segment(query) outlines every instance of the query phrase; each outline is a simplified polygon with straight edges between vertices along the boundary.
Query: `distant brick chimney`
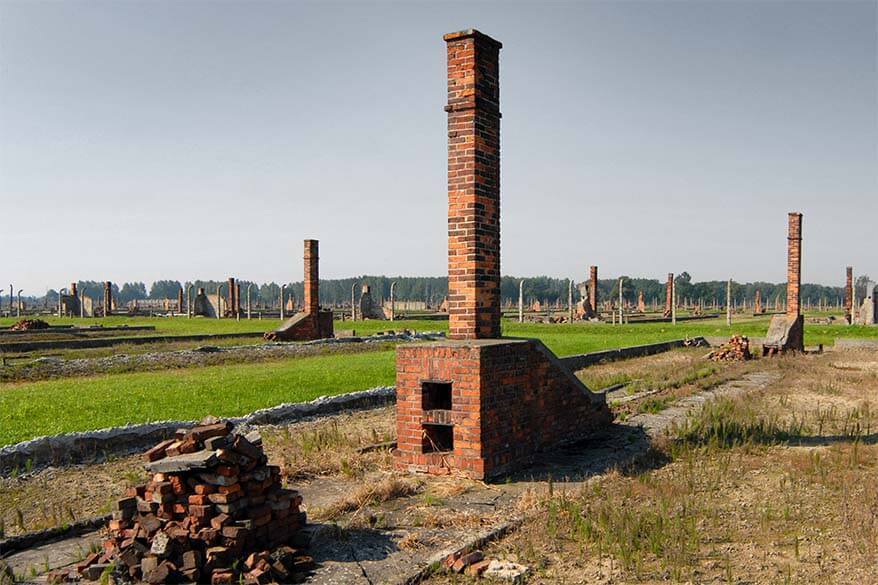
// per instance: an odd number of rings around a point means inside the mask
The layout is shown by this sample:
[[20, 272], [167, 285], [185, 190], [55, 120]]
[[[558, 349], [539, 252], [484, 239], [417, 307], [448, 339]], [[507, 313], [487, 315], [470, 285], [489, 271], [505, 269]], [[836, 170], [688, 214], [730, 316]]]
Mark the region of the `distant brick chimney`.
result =
[[103, 300], [104, 314], [105, 316], [109, 315], [113, 308], [112, 305], [112, 282], [107, 280], [104, 284]]
[[448, 104], [446, 108], [448, 131], [448, 285], [449, 339], [500, 338], [500, 123], [499, 98], [499, 54], [502, 44], [473, 29], [446, 35]]
[[844, 303], [845, 314], [845, 318], [848, 323], [852, 323], [853, 307], [853, 267], [849, 266], [846, 269], [846, 279]]
[[596, 315], [598, 312], [598, 266], [590, 266], [590, 278], [588, 294], [589, 294], [589, 302], [592, 310]]
[[789, 225], [788, 230], [788, 261], [787, 266], [788, 270], [787, 287], [787, 316], [798, 316], [800, 312], [801, 261], [801, 245], [802, 213], [791, 212], [788, 216]]
[[669, 272], [667, 276], [666, 289], [666, 301], [664, 315], [667, 317], [671, 316], [673, 309], [673, 296], [674, 274]]
[[238, 305], [236, 297], [236, 282], [234, 277], [228, 277], [228, 288], [227, 295], [229, 312], [231, 317], [235, 317], [237, 313]]
[[319, 268], [318, 241], [313, 239], [305, 239], [304, 244], [304, 312], [317, 314], [319, 310]]

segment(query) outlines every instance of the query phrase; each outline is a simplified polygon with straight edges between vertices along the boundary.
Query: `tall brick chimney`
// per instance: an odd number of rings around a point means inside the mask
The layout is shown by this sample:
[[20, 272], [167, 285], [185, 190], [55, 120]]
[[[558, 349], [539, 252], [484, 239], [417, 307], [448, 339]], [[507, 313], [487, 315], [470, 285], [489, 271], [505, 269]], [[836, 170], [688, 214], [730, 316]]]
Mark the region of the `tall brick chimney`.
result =
[[494, 477], [526, 464], [536, 453], [584, 435], [609, 423], [613, 417], [606, 404], [606, 395], [592, 392], [537, 339], [500, 339], [500, 254], [498, 61], [501, 44], [475, 30], [445, 34], [448, 63], [448, 149], [449, 339], [420, 344], [402, 344], [396, 348], [396, 387], [397, 447], [393, 453], [398, 469], [441, 474], [454, 470], [477, 480]]
[[500, 126], [499, 95], [499, 54], [502, 44], [477, 31], [473, 29], [444, 35], [447, 50], [448, 140], [448, 289], [449, 339], [500, 338]]
[[673, 309], [673, 297], [674, 273], [668, 273], [666, 285], [666, 299], [665, 310], [664, 312], [665, 316], [671, 316]]
[[800, 314], [801, 257], [801, 241], [802, 213], [790, 212], [788, 216], [789, 227], [788, 228], [788, 267], [787, 302], [787, 315], [795, 317]]
[[589, 301], [592, 310], [596, 315], [598, 312], [598, 266], [590, 266], [590, 280], [588, 293], [589, 295]]
[[319, 310], [319, 269], [318, 240], [306, 239], [304, 242], [304, 312], [310, 314], [317, 314]]
[[846, 279], [844, 303], [845, 314], [845, 318], [848, 324], [852, 323], [853, 308], [853, 267], [849, 266], [846, 269]]

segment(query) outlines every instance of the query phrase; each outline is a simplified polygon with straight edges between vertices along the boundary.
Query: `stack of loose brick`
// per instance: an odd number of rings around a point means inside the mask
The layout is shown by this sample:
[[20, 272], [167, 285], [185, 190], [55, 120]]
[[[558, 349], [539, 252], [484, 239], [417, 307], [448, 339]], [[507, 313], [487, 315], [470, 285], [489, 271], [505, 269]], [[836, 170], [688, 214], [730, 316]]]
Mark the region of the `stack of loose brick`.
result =
[[86, 560], [79, 569], [88, 571], [89, 564], [114, 563], [133, 579], [153, 583], [178, 582], [218, 583], [239, 583], [289, 582], [301, 579], [314, 562], [286, 545], [305, 521], [298, 492], [281, 487], [280, 468], [268, 464], [258, 432], [245, 435], [232, 433], [232, 423], [206, 419], [198, 427], [177, 432], [176, 437], [159, 443], [144, 454], [146, 469], [154, 475], [146, 485], [130, 489], [125, 498], [119, 501], [108, 527], [109, 537], [103, 544], [103, 554]]
[[752, 358], [749, 346], [749, 337], [736, 335], [730, 338], [729, 342], [725, 344], [708, 354], [708, 358], [714, 361], [746, 361]]

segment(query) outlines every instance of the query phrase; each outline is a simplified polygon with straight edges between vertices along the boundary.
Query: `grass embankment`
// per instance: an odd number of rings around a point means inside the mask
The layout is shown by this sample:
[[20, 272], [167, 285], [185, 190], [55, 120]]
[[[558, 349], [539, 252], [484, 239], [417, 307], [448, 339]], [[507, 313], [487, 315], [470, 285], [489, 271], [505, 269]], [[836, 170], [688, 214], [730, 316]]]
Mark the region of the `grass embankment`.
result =
[[589, 388], [600, 389], [623, 383], [625, 388], [609, 394], [609, 400], [618, 420], [626, 420], [628, 416], [638, 413], [660, 411], [682, 398], [713, 387], [732, 379], [736, 379], [755, 369], [766, 369], [777, 365], [775, 360], [754, 360], [746, 362], [712, 362], [704, 359], [705, 348], [684, 348], [641, 358], [597, 364], [576, 373]]
[[[251, 332], [256, 333], [262, 333], [276, 327], [280, 321], [276, 319], [257, 319], [236, 321], [232, 319], [210, 319], [199, 317], [188, 319], [184, 317], [137, 317], [115, 316], [104, 318], [61, 318], [42, 315], [28, 318], [38, 318], [47, 322], [51, 325], [72, 325], [81, 327], [100, 326], [106, 327], [139, 326], [155, 326], [155, 331], [132, 331], [131, 335], [141, 336], [158, 335], [184, 335]], [[20, 319], [6, 317], [0, 319], [0, 327], [9, 327]]]
[[[154, 326], [155, 331], [130, 331], [131, 336], [170, 335], [190, 335], [236, 333], [252, 333], [260, 335], [276, 328], [283, 322], [279, 318], [251, 319], [212, 319], [200, 317], [191, 318], [181, 317], [112, 316], [107, 318], [61, 318], [42, 315], [33, 318], [38, 318], [56, 326], [65, 326], [90, 327], [94, 326], [117, 327]], [[393, 321], [334, 321], [336, 331], [354, 330], [359, 335], [369, 335], [380, 331], [410, 329], [421, 331], [438, 331], [447, 330], [447, 321], [421, 320], [399, 320]], [[0, 328], [6, 328], [17, 322], [18, 318], [0, 317]]]
[[[675, 325], [666, 322], [617, 325], [602, 323], [548, 324], [503, 321], [503, 332], [505, 336], [539, 338], [558, 355], [570, 355], [610, 348], [623, 347], [698, 336], [730, 337], [733, 333], [762, 338], [766, 335], [770, 317], [744, 317], [736, 316], [731, 327], [726, 326], [725, 318], [679, 322]], [[878, 339], [878, 327], [854, 326], [840, 324], [805, 324], [805, 344], [811, 346], [819, 344], [832, 345], [837, 337], [853, 338]]]
[[207, 414], [235, 416], [282, 403], [307, 401], [322, 395], [333, 395], [395, 383], [394, 351], [357, 354], [320, 356], [273, 363], [221, 366], [153, 373], [122, 374], [89, 378], [72, 378], [5, 386], [0, 392], [0, 444], [8, 444], [43, 435], [86, 430], [126, 424], [170, 419], [179, 420], [197, 419]]
[[[749, 317], [735, 316], [732, 328], [726, 327], [724, 318], [695, 321], [683, 321], [673, 325], [664, 322], [633, 324], [620, 326], [604, 323], [545, 324], [537, 323], [520, 323], [506, 318], [503, 322], [503, 335], [514, 337], [538, 337], [559, 355], [581, 353], [609, 347], [620, 347], [699, 335], [716, 336], [728, 336], [735, 333], [756, 337], [765, 336], [770, 317]], [[103, 325], [107, 327], [149, 325], [155, 326], [155, 332], [135, 332], [139, 335], [185, 335], [253, 332], [257, 336], [280, 325], [279, 319], [250, 320], [212, 319], [199, 318], [133, 317], [114, 316], [104, 319], [77, 319], [50, 317], [39, 317], [54, 325]], [[447, 321], [413, 320], [393, 321], [335, 321], [336, 331], [354, 330], [358, 335], [370, 335], [380, 331], [409, 329], [417, 331], [447, 331]], [[869, 338], [878, 339], [878, 327], [839, 325], [806, 324], [806, 344], [813, 345], [820, 343], [831, 345], [837, 337]], [[16, 322], [15, 318], [0, 318], [0, 327], [7, 327]]]

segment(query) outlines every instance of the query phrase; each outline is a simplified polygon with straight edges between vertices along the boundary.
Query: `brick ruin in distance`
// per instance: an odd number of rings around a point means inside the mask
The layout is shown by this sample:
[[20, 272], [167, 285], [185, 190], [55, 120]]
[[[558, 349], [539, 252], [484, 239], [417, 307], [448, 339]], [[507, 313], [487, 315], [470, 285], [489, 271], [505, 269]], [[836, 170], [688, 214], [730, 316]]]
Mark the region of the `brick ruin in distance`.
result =
[[612, 421], [605, 396], [591, 392], [537, 339], [500, 339], [500, 125], [498, 69], [501, 43], [473, 29], [443, 36], [447, 44], [448, 130], [448, 283], [449, 340], [397, 347], [397, 422], [398, 446], [394, 453], [397, 468], [438, 474], [455, 472], [477, 479], [493, 478], [526, 464], [536, 452], [576, 439]]
[[802, 219], [802, 213], [790, 212], [788, 216], [788, 251], [787, 274], [787, 303], [786, 314], [773, 316], [770, 323], [768, 332], [763, 345], [763, 355], [773, 355], [790, 351], [804, 351], [804, 318], [800, 310]]
[[673, 305], [674, 301], [673, 297], [674, 275], [673, 273], [668, 273], [666, 284], [666, 293], [665, 308], [663, 312], [663, 317], [668, 318], [672, 317], [673, 311]]
[[332, 310], [322, 310], [319, 305], [319, 267], [318, 240], [306, 239], [304, 243], [304, 309], [283, 323], [279, 328], [264, 335], [266, 340], [275, 341], [303, 341], [328, 338], [333, 337], [333, 330]]

